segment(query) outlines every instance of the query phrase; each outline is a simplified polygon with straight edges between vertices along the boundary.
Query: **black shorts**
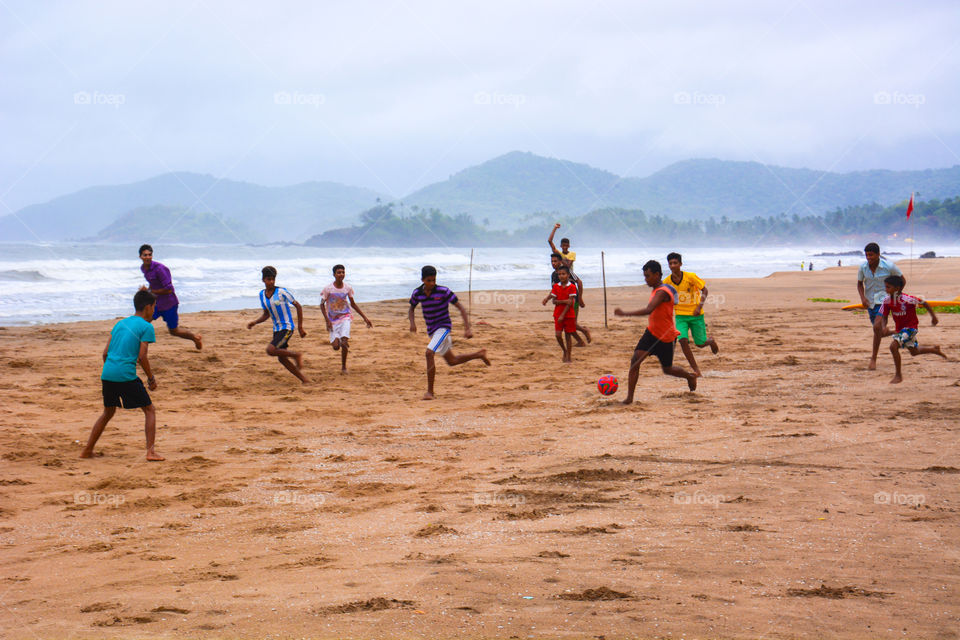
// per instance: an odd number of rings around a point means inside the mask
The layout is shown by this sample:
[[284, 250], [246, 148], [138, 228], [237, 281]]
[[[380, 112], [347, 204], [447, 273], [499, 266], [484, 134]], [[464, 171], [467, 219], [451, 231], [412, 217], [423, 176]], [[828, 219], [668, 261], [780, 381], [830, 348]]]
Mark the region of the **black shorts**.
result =
[[273, 332], [273, 338], [271, 342], [272, 345], [279, 349], [286, 349], [289, 341], [293, 334], [293, 330], [282, 330]]
[[152, 402], [148, 393], [141, 380], [137, 378], [130, 381], [118, 382], [102, 380], [102, 391], [104, 407], [121, 407], [127, 409], [132, 409], [150, 406]]
[[663, 368], [667, 368], [673, 365], [674, 346], [675, 341], [667, 342], [662, 341], [651, 334], [649, 330], [645, 330], [634, 350], [644, 351], [658, 358]]

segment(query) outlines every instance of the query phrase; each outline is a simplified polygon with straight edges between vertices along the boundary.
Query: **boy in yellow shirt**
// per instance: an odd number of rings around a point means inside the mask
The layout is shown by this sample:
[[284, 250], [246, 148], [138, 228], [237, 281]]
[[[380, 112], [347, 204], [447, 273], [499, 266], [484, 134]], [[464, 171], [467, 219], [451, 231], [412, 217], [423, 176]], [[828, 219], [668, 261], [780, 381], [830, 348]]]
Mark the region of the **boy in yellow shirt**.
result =
[[715, 340], [707, 335], [706, 327], [702, 309], [708, 293], [705, 282], [694, 273], [682, 271], [682, 255], [673, 251], [667, 257], [670, 274], [664, 281], [677, 289], [679, 303], [675, 305], [675, 321], [676, 329], [680, 333], [679, 340], [681, 348], [696, 376], [702, 376], [689, 343], [688, 335], [692, 333], [695, 345], [700, 348], [709, 346], [713, 354], [717, 354], [719, 349]]

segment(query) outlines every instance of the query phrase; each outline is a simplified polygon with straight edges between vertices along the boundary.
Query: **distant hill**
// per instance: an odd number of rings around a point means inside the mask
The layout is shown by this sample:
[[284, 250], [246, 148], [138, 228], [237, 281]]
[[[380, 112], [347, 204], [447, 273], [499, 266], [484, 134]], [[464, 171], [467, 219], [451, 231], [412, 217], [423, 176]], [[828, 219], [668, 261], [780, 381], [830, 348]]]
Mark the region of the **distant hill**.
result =
[[[92, 187], [39, 204], [22, 208], [13, 215], [0, 218], [0, 239], [25, 241], [89, 238], [125, 214], [137, 208], [161, 205], [187, 207], [199, 212], [215, 213], [245, 225], [259, 237], [267, 241], [282, 240], [301, 240], [313, 234], [342, 225], [345, 220], [352, 220], [361, 211], [373, 206], [382, 195], [370, 190], [329, 182], [309, 182], [286, 187], [267, 187], [250, 183], [217, 179], [212, 176], [185, 172], [165, 174], [132, 184]], [[222, 241], [231, 241], [226, 234]]]
[[169, 243], [248, 243], [262, 240], [263, 236], [252, 231], [244, 224], [209, 212], [191, 210], [186, 207], [157, 205], [152, 207], [141, 207], [126, 213], [103, 229], [94, 237], [86, 240], [106, 242], [156, 243], [162, 240]]
[[522, 152], [512, 152], [460, 172], [445, 181], [430, 185], [403, 198], [404, 205], [415, 205], [421, 209], [435, 208], [451, 215], [466, 214], [494, 228], [519, 229], [535, 212], [551, 212], [567, 218], [605, 207], [641, 209], [649, 214], [679, 219], [727, 218], [737, 220], [781, 214], [820, 215], [836, 208], [875, 202], [885, 206], [898, 202], [915, 190], [930, 199], [960, 196], [960, 167], [915, 171], [876, 170], [847, 173], [828, 173], [807, 169], [784, 168], [752, 162], [737, 162], [712, 159], [677, 162], [645, 178], [624, 178], [584, 165]]

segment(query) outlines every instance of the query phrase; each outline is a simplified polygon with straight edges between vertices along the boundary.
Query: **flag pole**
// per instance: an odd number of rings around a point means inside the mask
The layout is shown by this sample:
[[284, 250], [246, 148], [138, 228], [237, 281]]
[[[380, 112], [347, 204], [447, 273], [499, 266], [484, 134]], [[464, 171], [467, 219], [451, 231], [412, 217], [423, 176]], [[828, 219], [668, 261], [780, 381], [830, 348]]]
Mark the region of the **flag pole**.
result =
[[601, 250], [602, 277], [603, 290], [604, 304], [604, 324], [605, 328], [608, 328], [607, 315], [607, 292], [605, 276], [605, 253]]
[[914, 224], [912, 216], [909, 215], [912, 211], [914, 200], [914, 192], [912, 192], [909, 206], [910, 208], [908, 214], [910, 224], [910, 270], [911, 282], [913, 279], [912, 271], [913, 263], [913, 257], [914, 235]]
[[472, 270], [474, 254], [474, 249], [471, 247], [470, 260], [468, 282], [468, 318], [472, 318]]

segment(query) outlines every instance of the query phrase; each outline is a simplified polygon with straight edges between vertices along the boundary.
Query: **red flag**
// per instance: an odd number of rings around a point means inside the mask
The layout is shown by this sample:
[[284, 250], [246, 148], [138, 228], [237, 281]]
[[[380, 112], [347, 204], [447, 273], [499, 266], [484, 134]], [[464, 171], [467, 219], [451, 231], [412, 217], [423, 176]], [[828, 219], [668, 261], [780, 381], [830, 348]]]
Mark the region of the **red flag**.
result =
[[914, 208], [914, 195], [912, 192], [911, 196], [906, 213], [906, 218], [909, 219], [912, 212]]

